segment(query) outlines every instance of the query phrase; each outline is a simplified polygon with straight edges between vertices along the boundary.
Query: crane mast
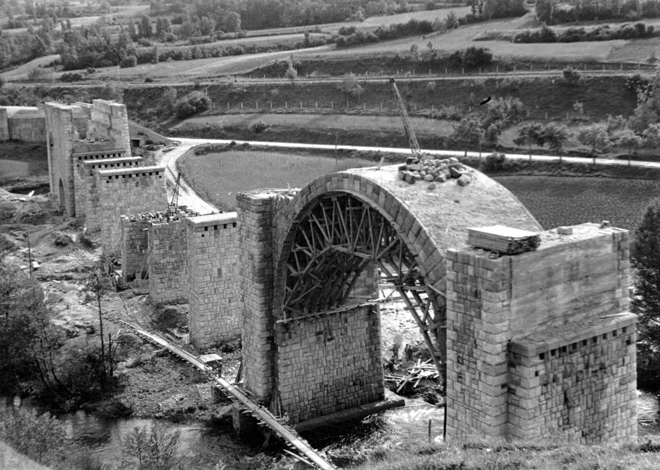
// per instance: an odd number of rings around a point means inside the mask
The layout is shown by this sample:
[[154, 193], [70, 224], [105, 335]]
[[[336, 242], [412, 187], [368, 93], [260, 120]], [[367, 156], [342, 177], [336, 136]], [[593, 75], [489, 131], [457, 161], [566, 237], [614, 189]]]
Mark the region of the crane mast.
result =
[[390, 82], [392, 85], [393, 90], [396, 97], [404, 127], [404, 130], [408, 139], [409, 145], [414, 158], [421, 159], [421, 150], [415, 134], [412, 127], [405, 105], [397, 87], [394, 78], [390, 78]]

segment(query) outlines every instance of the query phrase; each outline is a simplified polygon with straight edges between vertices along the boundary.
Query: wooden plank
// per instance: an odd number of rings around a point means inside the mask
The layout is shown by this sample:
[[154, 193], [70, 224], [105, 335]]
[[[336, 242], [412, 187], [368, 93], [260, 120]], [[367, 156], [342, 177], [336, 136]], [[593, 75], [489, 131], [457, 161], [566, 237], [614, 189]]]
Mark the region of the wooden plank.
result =
[[468, 228], [468, 244], [481, 248], [496, 251], [507, 254], [516, 254], [535, 250], [540, 244], [540, 235], [536, 233], [497, 225], [493, 226], [476, 228]]
[[[212, 377], [214, 381], [228, 392], [234, 399], [242, 404], [246, 408], [249, 413], [272, 429], [292, 445], [300, 452], [306, 456], [308, 460], [322, 470], [337, 470], [333, 466], [326, 461], [305, 441], [294, 431], [286, 428], [267, 410], [254, 402], [246, 395], [236, 387], [220, 377]], [[136, 326], [122, 320], [122, 322], [134, 329], [139, 333], [167, 349], [176, 355], [189, 362], [204, 372], [211, 372], [207, 366], [194, 355], [182, 349], [157, 335], [147, 332]]]

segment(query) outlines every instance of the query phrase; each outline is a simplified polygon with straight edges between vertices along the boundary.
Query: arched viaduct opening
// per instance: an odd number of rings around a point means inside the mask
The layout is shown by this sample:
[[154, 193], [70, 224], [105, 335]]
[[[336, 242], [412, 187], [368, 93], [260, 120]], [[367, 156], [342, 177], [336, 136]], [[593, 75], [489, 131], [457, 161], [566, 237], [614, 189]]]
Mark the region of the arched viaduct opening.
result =
[[431, 191], [424, 184], [410, 185], [398, 179], [397, 166], [346, 171], [321, 177], [289, 199], [271, 190], [239, 195], [239, 221], [246, 283], [243, 334], [245, 384], [255, 395], [272, 404], [294, 423], [378, 400], [383, 392], [379, 318], [375, 300], [377, 282], [382, 282], [398, 292], [416, 321], [438, 368], [442, 370], [445, 345], [446, 274], [445, 253], [447, 249], [459, 249], [465, 246], [467, 227], [501, 224], [523, 229], [538, 230], [539, 225], [517, 199], [504, 188], [483, 174], [471, 169], [472, 183], [464, 188], [452, 180]]

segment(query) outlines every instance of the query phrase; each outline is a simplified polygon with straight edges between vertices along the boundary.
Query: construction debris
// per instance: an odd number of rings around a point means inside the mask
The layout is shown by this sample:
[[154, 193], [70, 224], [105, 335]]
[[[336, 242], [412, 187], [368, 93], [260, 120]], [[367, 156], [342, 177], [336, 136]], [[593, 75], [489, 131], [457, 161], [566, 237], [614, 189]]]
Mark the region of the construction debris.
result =
[[471, 181], [470, 170], [453, 157], [446, 159], [438, 159], [426, 154], [421, 154], [419, 158], [410, 159], [406, 164], [399, 167], [399, 178], [410, 184], [415, 184], [418, 180], [431, 183], [427, 189], [435, 189], [436, 185], [433, 183], [442, 183], [450, 179], [456, 179], [459, 186], [467, 186]]
[[480, 248], [508, 255], [521, 253], [536, 250], [541, 242], [540, 234], [508, 227], [497, 225], [495, 226], [476, 228], [468, 228], [468, 244]]
[[412, 388], [417, 388], [422, 380], [438, 380], [438, 372], [436, 367], [430, 359], [424, 362], [423, 363], [420, 358], [404, 376], [390, 375], [385, 375], [385, 381], [394, 382], [396, 383], [396, 388], [395, 393], [400, 393], [408, 384], [412, 384]]

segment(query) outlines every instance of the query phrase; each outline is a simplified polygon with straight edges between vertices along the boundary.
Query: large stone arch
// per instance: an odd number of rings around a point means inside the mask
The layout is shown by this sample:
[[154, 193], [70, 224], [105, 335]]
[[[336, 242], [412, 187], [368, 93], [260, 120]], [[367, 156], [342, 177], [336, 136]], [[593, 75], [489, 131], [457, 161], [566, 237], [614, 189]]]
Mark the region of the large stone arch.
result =
[[[272, 247], [270, 264], [273, 275], [265, 283], [271, 286], [260, 291], [270, 300], [258, 304], [264, 307], [263, 320], [258, 328], [252, 307], [246, 298], [246, 311], [248, 327], [244, 328], [243, 349], [249, 353], [245, 358], [246, 386], [267, 401], [273, 398], [272, 391], [281, 399], [283, 411], [294, 415], [294, 420], [311, 417], [309, 413], [297, 412], [306, 407], [318, 415], [361, 404], [352, 399], [340, 404], [310, 404], [300, 400], [300, 394], [305, 385], [304, 379], [294, 370], [283, 371], [278, 363], [282, 349], [291, 337], [284, 325], [306, 324], [329, 315], [315, 315], [322, 312], [305, 312], [305, 318], [287, 313], [283, 308], [286, 298], [287, 262], [296, 242], [296, 234], [316, 208], [328, 199], [337, 198], [354, 201], [385, 220], [411, 255], [419, 272], [414, 286], [422, 286], [428, 306], [434, 298], [433, 315], [420, 323], [441, 333], [444, 320], [446, 269], [444, 260], [447, 249], [460, 249], [465, 247], [468, 227], [502, 224], [512, 227], [530, 230], [540, 230], [539, 224], [516, 198], [502, 186], [479, 172], [472, 171], [472, 183], [464, 187], [451, 180], [430, 191], [426, 183], [411, 185], [399, 180], [396, 165], [379, 169], [374, 168], [354, 170], [328, 175], [315, 180], [290, 199], [273, 195], [271, 201], [270, 242]], [[426, 315], [422, 302], [412, 297], [420, 307], [421, 317]], [[295, 364], [287, 364], [286, 368], [295, 369]], [[297, 344], [294, 348], [305, 347]]]

